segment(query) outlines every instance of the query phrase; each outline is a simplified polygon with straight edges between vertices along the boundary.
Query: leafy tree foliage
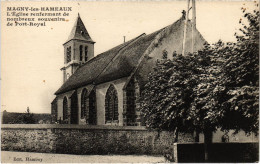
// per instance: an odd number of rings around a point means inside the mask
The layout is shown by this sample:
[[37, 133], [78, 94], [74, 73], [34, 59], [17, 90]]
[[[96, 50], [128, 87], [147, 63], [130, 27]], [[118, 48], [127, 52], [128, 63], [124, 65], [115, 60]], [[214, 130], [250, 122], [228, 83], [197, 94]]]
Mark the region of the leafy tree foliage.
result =
[[3, 118], [2, 116], [3, 122], [1, 123], [6, 124], [36, 124], [37, 122], [35, 118], [35, 116], [32, 112], [31, 114], [29, 107], [27, 107], [27, 111], [24, 113], [9, 113], [5, 110], [3, 113]]
[[188, 125], [191, 123], [188, 119], [182, 119], [188, 117], [191, 104], [190, 103], [194, 97], [193, 95], [192, 88], [197, 84], [197, 80], [193, 78], [193, 74], [199, 71], [196, 66], [198, 61], [193, 60], [193, 57], [189, 56], [176, 55], [174, 61], [167, 60], [158, 61], [156, 66], [154, 70], [151, 74], [143, 92], [141, 107], [143, 111], [145, 117], [147, 121], [147, 126], [153, 128], [160, 130], [167, 130], [174, 131], [177, 127], [181, 130], [193, 130], [191, 126]]
[[[224, 69], [225, 80], [223, 82], [227, 89], [227, 93], [228, 99], [222, 104], [225, 108], [225, 116], [228, 116], [223, 118], [224, 125], [223, 128], [226, 129], [231, 128], [237, 130], [241, 129], [248, 133], [253, 132], [258, 134], [259, 124], [259, 59], [259, 10], [255, 10], [251, 13], [245, 13], [244, 16], [246, 18], [248, 26], [240, 21], [243, 27], [239, 30], [243, 33], [241, 34], [235, 34], [237, 39], [237, 43], [232, 46], [232, 50], [231, 54], [225, 64]], [[244, 8], [241, 9], [245, 12], [247, 10]], [[230, 124], [226, 124], [227, 120]], [[255, 5], [258, 7], [258, 4]]]
[[24, 124], [35, 124], [36, 122], [34, 118], [34, 114], [30, 112], [29, 106], [28, 108], [27, 106], [27, 110], [25, 114], [24, 114], [22, 119]]
[[237, 133], [241, 129], [248, 133], [258, 133], [259, 95], [259, 81], [259, 10], [252, 13], [245, 13], [244, 16], [248, 22], [248, 26], [240, 22], [244, 27], [240, 30], [242, 34], [235, 34], [237, 41], [236, 43], [224, 43], [220, 41], [212, 45], [205, 45], [204, 49], [195, 53], [184, 56], [173, 54], [173, 60], [165, 59], [158, 61], [154, 70], [149, 76], [148, 81], [142, 94], [141, 104], [141, 108], [146, 121], [146, 125], [151, 128], [160, 130], [181, 131], [189, 132], [196, 131], [206, 134], [220, 128], [223, 130], [235, 129]]
[[209, 115], [209, 111], [212, 111], [212, 107], [218, 103], [212, 104], [206, 100], [216, 98], [212, 95], [209, 94], [214, 90], [216, 77], [211, 74], [218, 74], [218, 67], [213, 67], [212, 60], [208, 54], [209, 52], [213, 51], [208, 45], [204, 50], [197, 53], [185, 56], [174, 54], [173, 60], [162, 60], [157, 62], [157, 65], [151, 74], [143, 92], [141, 103], [141, 107], [148, 127], [163, 130], [191, 132], [195, 131], [203, 131], [204, 127], [209, 128], [214, 123], [207, 116]]

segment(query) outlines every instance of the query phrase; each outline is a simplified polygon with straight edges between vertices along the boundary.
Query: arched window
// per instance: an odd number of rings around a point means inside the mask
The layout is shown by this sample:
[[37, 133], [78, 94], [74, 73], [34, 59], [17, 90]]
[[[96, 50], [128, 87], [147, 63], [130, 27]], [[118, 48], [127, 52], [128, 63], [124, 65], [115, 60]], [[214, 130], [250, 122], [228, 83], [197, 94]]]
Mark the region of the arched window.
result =
[[88, 46], [85, 46], [85, 63], [88, 59]]
[[109, 121], [118, 120], [118, 99], [117, 92], [114, 86], [112, 85], [111, 84], [107, 91], [105, 99], [105, 114], [106, 122]]
[[65, 58], [67, 58], [66, 62], [69, 63], [71, 60], [71, 47], [68, 47], [67, 50], [67, 57]]
[[69, 119], [68, 118], [68, 102], [66, 97], [64, 97], [63, 102], [63, 120]]
[[81, 97], [81, 119], [83, 119], [87, 112], [86, 109], [87, 111], [87, 91], [85, 88], [82, 92]]
[[81, 44], [79, 48], [80, 50], [80, 61], [84, 60], [83, 59], [83, 46]]

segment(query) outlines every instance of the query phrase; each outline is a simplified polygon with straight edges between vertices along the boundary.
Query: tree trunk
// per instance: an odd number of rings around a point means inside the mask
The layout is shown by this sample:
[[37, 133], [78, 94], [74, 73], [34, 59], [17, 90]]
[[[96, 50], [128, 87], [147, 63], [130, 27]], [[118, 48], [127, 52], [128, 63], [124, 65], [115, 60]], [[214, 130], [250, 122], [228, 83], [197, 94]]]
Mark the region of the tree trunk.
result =
[[195, 134], [195, 142], [199, 142], [199, 133], [196, 129]]
[[209, 147], [212, 142], [212, 131], [208, 130], [206, 131], [204, 131], [204, 146], [205, 158], [205, 162], [209, 162], [210, 157], [209, 156]]

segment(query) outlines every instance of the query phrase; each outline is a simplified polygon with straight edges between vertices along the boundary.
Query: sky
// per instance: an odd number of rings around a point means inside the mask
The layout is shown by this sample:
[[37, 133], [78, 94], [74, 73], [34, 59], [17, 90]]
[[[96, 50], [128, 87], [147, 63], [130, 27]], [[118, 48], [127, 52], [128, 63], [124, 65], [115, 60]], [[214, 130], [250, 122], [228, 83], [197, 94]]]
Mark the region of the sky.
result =
[[[123, 43], [123, 36], [126, 36], [126, 41], [131, 39], [143, 33], [149, 34], [174, 22], [180, 18], [182, 10], [186, 10], [187, 6], [186, 1], [176, 1], [116, 2], [86, 2], [80, 1], [60, 2], [56, 1], [36, 2], [27, 1], [5, 2], [1, 1], [1, 111], [6, 110], [9, 112], [25, 112], [28, 106], [33, 113], [51, 113], [51, 102], [55, 97], [54, 93], [62, 84], [62, 73], [59, 69], [63, 67], [64, 61], [64, 53], [63, 44], [67, 39], [79, 13], [92, 39], [96, 42], [95, 47], [95, 56], [119, 44]], [[210, 43], [216, 42], [220, 39], [226, 42], [235, 41], [234, 33], [240, 29], [239, 20], [244, 15], [241, 11], [241, 7], [245, 7], [249, 10], [255, 9], [253, 1], [196, 1], [197, 24], [197, 28], [205, 39]], [[46, 26], [39, 27], [11, 26], [7, 26], [7, 7], [32, 7], [36, 8], [45, 7], [73, 7], [66, 19], [67, 21], [46, 22]]]

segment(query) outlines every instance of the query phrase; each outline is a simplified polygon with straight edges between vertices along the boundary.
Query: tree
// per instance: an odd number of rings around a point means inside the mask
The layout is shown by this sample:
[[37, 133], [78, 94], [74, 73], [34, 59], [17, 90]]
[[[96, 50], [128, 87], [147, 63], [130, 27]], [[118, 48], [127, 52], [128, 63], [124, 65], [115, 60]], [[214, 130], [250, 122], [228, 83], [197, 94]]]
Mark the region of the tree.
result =
[[[147, 126], [152, 129], [175, 131], [177, 135], [179, 131], [188, 132], [196, 131], [203, 132], [205, 140], [205, 160], [208, 160], [207, 145], [211, 142], [212, 132], [219, 128], [226, 131], [233, 129], [237, 132], [242, 129], [247, 133], [258, 133], [259, 115], [258, 102], [259, 84], [258, 80], [259, 76], [259, 59], [258, 55], [259, 51], [259, 10], [252, 13], [245, 13], [244, 17], [249, 21], [248, 25], [242, 24], [241, 35], [235, 34], [237, 41], [236, 43], [224, 43], [220, 41], [212, 45], [205, 45], [204, 49], [195, 53], [185, 56], [175, 55], [173, 60], [163, 60], [157, 63], [154, 71], [150, 73], [148, 82], [145, 86], [141, 100], [141, 109], [146, 120]], [[241, 9], [245, 12], [245, 8]]]
[[31, 114], [29, 107], [27, 107], [27, 110], [23, 116], [22, 114], [22, 119], [24, 124], [35, 124], [36, 122], [34, 118], [34, 116], [32, 112]]
[[199, 73], [193, 75], [198, 81], [196, 86], [193, 89], [194, 98], [192, 102], [191, 101], [191, 106], [188, 119], [192, 120], [195, 129], [198, 133], [202, 132], [204, 135], [204, 140], [205, 158], [206, 162], [209, 158], [208, 153], [208, 146], [212, 141], [212, 132], [222, 127], [221, 122], [222, 117], [223, 119], [223, 115], [224, 110], [222, 107], [223, 102], [226, 98], [225, 93], [227, 89], [222, 83], [223, 79], [224, 79], [223, 66], [229, 53], [233, 50], [227, 45], [234, 45], [231, 43], [225, 44], [221, 41], [219, 41], [211, 46], [207, 45], [203, 50], [198, 52], [198, 56], [202, 57], [202, 61], [203, 60], [207, 61], [207, 65], [198, 64], [197, 67], [202, 70], [204, 70]]
[[[253, 133], [258, 133], [259, 127], [259, 117], [258, 119], [259, 111], [259, 11], [255, 10], [251, 13], [245, 13], [246, 9], [242, 8], [245, 17], [248, 23], [243, 23], [240, 19], [240, 23], [244, 27], [239, 30], [243, 33], [241, 34], [235, 34], [237, 39], [237, 43], [232, 47], [232, 55], [230, 55], [224, 67], [224, 72], [225, 76], [224, 84], [228, 89], [226, 94], [227, 94], [228, 99], [223, 103], [223, 107], [225, 107], [225, 111], [223, 119], [223, 124], [222, 128], [225, 129], [231, 128], [237, 131], [241, 129], [248, 133], [255, 132]], [[229, 120], [227, 120], [228, 117], [231, 116]], [[229, 121], [229, 125], [225, 122]], [[255, 6], [258, 7], [258, 4]]]
[[191, 132], [195, 129], [194, 126], [189, 126], [193, 123], [188, 119], [182, 119], [184, 118], [188, 118], [189, 112], [190, 107], [191, 109], [191, 103], [194, 99], [193, 88], [198, 85], [198, 81], [194, 75], [202, 72], [202, 70], [196, 66], [203, 63], [206, 64], [208, 63], [201, 60], [200, 56], [192, 56], [192, 54], [187, 56], [178, 55], [174, 55], [174, 60], [162, 60], [157, 62], [153, 72], [151, 72], [148, 78], [148, 82], [145, 86], [145, 88], [142, 94], [141, 103], [141, 108], [143, 113], [146, 120], [146, 124], [148, 127], [160, 130], [166, 130], [179, 132], [180, 131], [187, 131]]
[[203, 132], [207, 141], [210, 141], [210, 134], [217, 128], [216, 123], [211, 121], [211, 117], [208, 118], [210, 112], [212, 108], [217, 109], [218, 103], [209, 103], [216, 98], [210, 95], [213, 91], [217, 83], [213, 83], [220, 74], [219, 67], [221, 62], [212, 60], [216, 58], [216, 56], [207, 54], [214, 54], [213, 51], [219, 48], [212, 49], [209, 45], [206, 45], [204, 50], [197, 53], [186, 55], [188, 56], [174, 55], [173, 60], [163, 60], [157, 63], [153, 72], [149, 75], [149, 79], [142, 94], [141, 105], [141, 109], [146, 120], [146, 125], [152, 129], [174, 131], [176, 135], [176, 141], [178, 138], [178, 132]]

